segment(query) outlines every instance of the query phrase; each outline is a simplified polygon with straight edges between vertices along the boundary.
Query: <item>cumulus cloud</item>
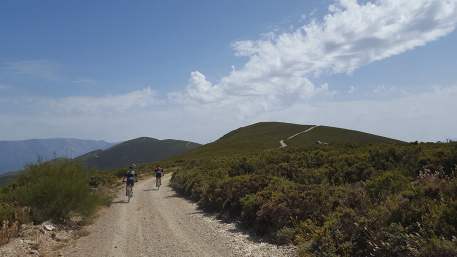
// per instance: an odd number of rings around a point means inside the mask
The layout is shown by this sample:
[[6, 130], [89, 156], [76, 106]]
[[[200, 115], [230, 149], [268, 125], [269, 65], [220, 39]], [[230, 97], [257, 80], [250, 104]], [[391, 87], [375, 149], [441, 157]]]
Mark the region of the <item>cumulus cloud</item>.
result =
[[233, 69], [231, 73], [216, 83], [209, 82], [202, 73], [197, 71], [192, 73], [186, 92], [180, 96], [202, 103], [225, 102], [259, 102], [263, 105], [278, 106], [286, 106], [296, 102], [302, 102], [313, 97], [331, 93], [327, 86], [316, 86], [311, 79], [324, 74], [350, 73], [362, 66], [408, 51], [444, 36], [455, 29], [457, 21], [457, 0], [415, 0], [380, 0], [361, 3], [355, 0], [340, 0], [329, 7], [329, 13], [320, 21], [315, 20], [291, 32], [273, 33], [267, 39], [239, 41], [232, 45], [237, 56], [244, 56], [248, 58], [246, 64], [239, 70]]
[[187, 88], [187, 92], [190, 97], [195, 100], [203, 102], [212, 102], [222, 100], [223, 95], [220, 87], [216, 87], [210, 82], [206, 79], [205, 75], [197, 71], [191, 72], [191, 74]]
[[349, 73], [364, 65], [393, 56], [426, 44], [443, 36], [454, 30], [457, 22], [457, 1], [453, 0], [418, 0], [414, 1], [404, 0], [381, 0], [360, 4], [355, 0], [340, 0], [329, 8], [329, 14], [325, 16], [321, 22], [315, 21], [305, 25], [293, 32], [280, 34], [271, 40], [243, 41], [234, 43], [234, 48], [238, 56], [246, 56], [250, 58], [245, 67], [245, 71], [257, 71], [305, 75], [324, 72], [341, 73]]

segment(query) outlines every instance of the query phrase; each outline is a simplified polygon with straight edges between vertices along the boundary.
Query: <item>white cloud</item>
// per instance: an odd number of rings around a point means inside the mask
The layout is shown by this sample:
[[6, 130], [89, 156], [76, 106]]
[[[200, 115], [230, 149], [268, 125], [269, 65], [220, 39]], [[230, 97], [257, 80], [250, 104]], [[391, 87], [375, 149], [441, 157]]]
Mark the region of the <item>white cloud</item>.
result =
[[53, 62], [46, 60], [23, 60], [25, 61], [9, 62], [5, 63], [0, 67], [4, 70], [10, 71], [16, 74], [40, 79], [53, 81], [54, 80], [58, 80], [62, 78], [61, 70], [59, 65]]
[[396, 87], [391, 86], [389, 87], [388, 87], [384, 85], [378, 85], [380, 86], [376, 86], [373, 90], [373, 93], [377, 95], [382, 95], [391, 93], [396, 91]]
[[187, 92], [190, 98], [203, 102], [213, 102], [218, 100], [222, 100], [222, 92], [219, 87], [214, 87], [206, 78], [202, 73], [196, 71], [191, 73], [191, 74], [187, 88]]
[[143, 89], [130, 92], [125, 94], [96, 97], [83, 96], [73, 97], [67, 97], [56, 99], [50, 99], [44, 102], [49, 106], [46, 108], [54, 112], [68, 114], [78, 114], [76, 113], [85, 114], [116, 113], [116, 114], [140, 108], [145, 108], [160, 103], [155, 97], [155, 92], [149, 87]]
[[455, 29], [457, 21], [457, 0], [381, 0], [359, 3], [355, 0], [340, 0], [329, 7], [329, 13], [320, 21], [313, 21], [292, 32], [271, 34], [267, 39], [240, 41], [233, 43], [236, 56], [247, 56], [249, 61], [239, 70], [234, 70], [217, 83], [208, 82], [203, 74], [197, 71], [192, 73], [189, 85], [183, 96], [201, 103], [226, 102], [258, 102], [262, 105], [286, 106], [297, 102], [301, 102], [324, 93], [329, 93], [327, 87], [317, 86], [312, 82], [312, 78], [324, 74], [350, 73], [362, 66], [408, 51], [444, 36]]
[[329, 14], [320, 22], [312, 22], [291, 33], [278, 34], [274, 40], [241, 41], [234, 44], [237, 55], [250, 57], [245, 70], [305, 75], [324, 72], [341, 73], [349, 73], [364, 65], [393, 56], [426, 44], [443, 36], [454, 30], [457, 22], [457, 0], [418, 0], [414, 1], [406, 0], [381, 0], [360, 4], [355, 0], [342, 0], [331, 6]]

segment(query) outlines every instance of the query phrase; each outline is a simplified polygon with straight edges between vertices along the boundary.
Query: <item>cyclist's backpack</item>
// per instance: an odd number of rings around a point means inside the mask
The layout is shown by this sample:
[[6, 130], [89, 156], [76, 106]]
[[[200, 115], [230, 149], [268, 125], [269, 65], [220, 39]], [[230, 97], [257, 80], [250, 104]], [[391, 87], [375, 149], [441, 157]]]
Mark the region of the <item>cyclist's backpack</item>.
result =
[[135, 178], [135, 172], [133, 171], [128, 171], [127, 174], [127, 180], [130, 181], [134, 180]]

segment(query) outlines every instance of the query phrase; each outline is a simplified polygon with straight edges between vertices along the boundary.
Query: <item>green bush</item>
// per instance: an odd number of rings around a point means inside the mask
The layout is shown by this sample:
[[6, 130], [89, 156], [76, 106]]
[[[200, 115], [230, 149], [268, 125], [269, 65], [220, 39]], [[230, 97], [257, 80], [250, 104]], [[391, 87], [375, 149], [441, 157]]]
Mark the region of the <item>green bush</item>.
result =
[[422, 257], [453, 257], [457, 256], [457, 244], [456, 240], [451, 241], [445, 240], [441, 240], [435, 238], [430, 241], [423, 247], [422, 248], [420, 254], [417, 256]]
[[245, 158], [240, 161], [236, 163], [229, 169], [228, 174], [230, 176], [238, 176], [252, 173], [255, 171], [255, 167], [251, 164], [248, 162], [246, 158]]
[[99, 198], [89, 189], [89, 173], [79, 165], [69, 161], [62, 160], [35, 165], [28, 167], [24, 174], [20, 175], [5, 196], [8, 201], [17, 205], [30, 207], [33, 221], [38, 222], [42, 222], [50, 219], [56, 222], [62, 222], [66, 220], [72, 212], [83, 215], [88, 215], [92, 213], [99, 202]]
[[238, 220], [246, 227], [279, 243], [293, 242], [298, 245], [300, 256], [319, 257], [335, 256], [376, 257], [404, 256], [419, 257], [456, 256], [457, 232], [457, 179], [456, 175], [457, 155], [457, 144], [416, 144], [385, 145], [379, 144], [357, 146], [353, 145], [331, 145], [323, 147], [293, 148], [270, 150], [247, 156], [213, 156], [209, 159], [179, 161], [180, 169], [172, 175], [172, 186], [175, 190], [196, 200], [202, 208], [220, 213], [224, 217]]
[[443, 207], [436, 226], [436, 228], [439, 232], [439, 234], [449, 239], [452, 239], [457, 237], [457, 201], [454, 201], [448, 205], [444, 208]]
[[6, 203], [4, 203], [0, 202], [0, 224], [2, 221], [9, 220], [14, 220], [15, 218], [15, 213], [16, 209], [12, 206]]
[[388, 172], [384, 172], [368, 181], [366, 186], [367, 190], [372, 198], [376, 200], [384, 200], [388, 195], [397, 193], [408, 188], [409, 183], [408, 179], [404, 176], [398, 171], [390, 171]]

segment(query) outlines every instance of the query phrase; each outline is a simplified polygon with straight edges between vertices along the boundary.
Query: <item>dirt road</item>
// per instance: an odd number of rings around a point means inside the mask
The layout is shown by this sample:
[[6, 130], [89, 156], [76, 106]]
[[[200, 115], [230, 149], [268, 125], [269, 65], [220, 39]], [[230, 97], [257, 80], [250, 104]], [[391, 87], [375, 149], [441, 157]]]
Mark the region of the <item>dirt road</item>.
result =
[[[304, 131], [302, 131], [293, 135], [288, 137], [287, 140], [290, 140], [298, 136], [299, 135], [307, 133], [320, 126], [318, 125], [314, 125], [316, 126], [313, 126]], [[280, 148], [284, 148], [288, 146], [285, 142], [285, 140], [280, 140]]]
[[174, 191], [168, 186], [170, 176], [166, 176], [163, 180], [164, 185], [157, 191], [153, 186], [154, 180], [150, 178], [135, 185], [134, 198], [128, 203], [124, 203], [125, 197], [121, 195], [116, 199], [111, 207], [103, 212], [98, 220], [88, 228], [89, 235], [78, 240], [72, 245], [62, 250], [62, 255], [68, 257], [130, 257], [152, 256], [169, 257], [173, 256], [180, 257], [187, 256], [191, 257], [242, 256], [294, 256], [293, 250], [289, 247], [279, 247], [265, 243], [255, 242], [247, 235], [237, 231], [234, 225], [222, 223], [209, 216], [205, 215], [198, 210], [194, 204], [176, 195]]

